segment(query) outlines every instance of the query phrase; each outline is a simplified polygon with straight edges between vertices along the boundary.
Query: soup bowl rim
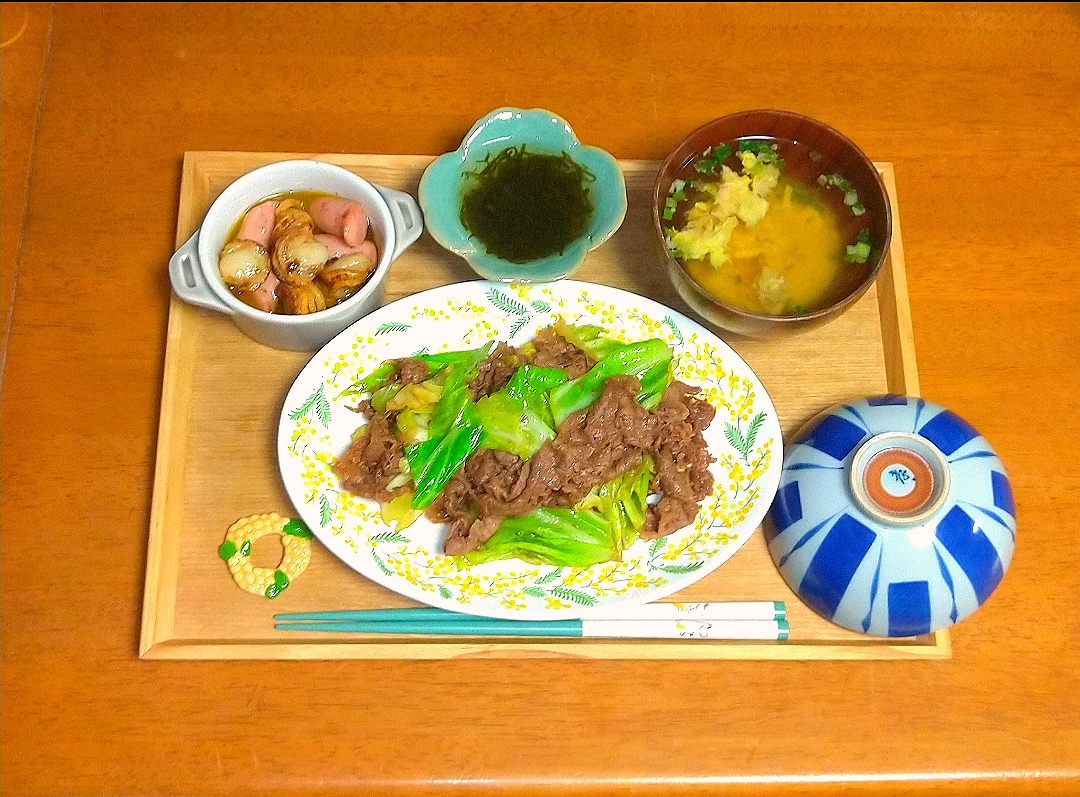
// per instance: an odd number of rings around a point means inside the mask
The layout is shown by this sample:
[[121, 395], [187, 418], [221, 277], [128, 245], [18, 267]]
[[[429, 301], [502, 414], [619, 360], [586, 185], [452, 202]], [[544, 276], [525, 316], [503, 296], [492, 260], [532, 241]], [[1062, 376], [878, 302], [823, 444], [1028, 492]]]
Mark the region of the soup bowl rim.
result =
[[[661, 162], [654, 180], [651, 200], [653, 228], [663, 249], [669, 272], [676, 289], [698, 314], [718, 325], [734, 331], [736, 326], [744, 330], [751, 327], [773, 334], [787, 328], [816, 326], [840, 314], [861, 298], [876, 280], [884, 266], [892, 242], [893, 224], [891, 201], [884, 181], [875, 163], [846, 135], [824, 122], [796, 112], [777, 109], [760, 108], [727, 114], [704, 123], [682, 138]], [[843, 297], [818, 309], [799, 314], [775, 315], [749, 310], [718, 298], [694, 278], [666, 246], [660, 210], [668, 194], [671, 178], [663, 177], [680, 158], [680, 153], [692, 141], [707, 131], [758, 116], [792, 120], [815, 128], [834, 141], [864, 165], [871, 176], [872, 188], [882, 201], [885, 215], [885, 234], [878, 252], [864, 279]], [[714, 312], [707, 313], [684, 295], [680, 279], [690, 284]], [[765, 133], [747, 132], [734, 136], [730, 140], [758, 139], [791, 140]], [[675, 167], [677, 171], [685, 167], [698, 154]], [[718, 318], [741, 319], [744, 323], [729, 323]]]

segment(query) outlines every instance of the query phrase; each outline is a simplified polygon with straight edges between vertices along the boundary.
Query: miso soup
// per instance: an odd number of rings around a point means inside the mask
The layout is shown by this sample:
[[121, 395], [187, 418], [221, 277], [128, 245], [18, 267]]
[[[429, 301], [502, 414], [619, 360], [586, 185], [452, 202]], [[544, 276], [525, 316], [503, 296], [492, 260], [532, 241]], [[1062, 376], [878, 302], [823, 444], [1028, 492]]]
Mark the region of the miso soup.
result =
[[802, 315], [828, 306], [852, 292], [867, 277], [871, 262], [870, 219], [855, 190], [843, 175], [828, 172], [820, 155], [803, 144], [777, 138], [743, 139], [712, 148], [687, 165], [672, 184], [662, 217], [668, 248], [700, 286], [722, 302], [753, 312], [772, 315]]

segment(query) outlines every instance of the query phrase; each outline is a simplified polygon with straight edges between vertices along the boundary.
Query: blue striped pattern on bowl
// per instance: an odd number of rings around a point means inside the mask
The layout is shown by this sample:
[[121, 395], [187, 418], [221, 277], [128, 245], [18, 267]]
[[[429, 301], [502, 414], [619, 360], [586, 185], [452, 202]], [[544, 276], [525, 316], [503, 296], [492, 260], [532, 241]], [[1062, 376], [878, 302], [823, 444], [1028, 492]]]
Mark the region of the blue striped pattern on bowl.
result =
[[[1015, 544], [1016, 523], [1013, 496], [1004, 466], [985, 438], [955, 413], [919, 398], [885, 394], [836, 406], [815, 420], [787, 450], [779, 488], [765, 527], [769, 550], [787, 584], [817, 613], [851, 630], [881, 637], [911, 636], [933, 632], [962, 620], [979, 608], [999, 585], [1011, 561]], [[858, 449], [873, 437], [888, 432], [908, 432], [928, 442], [942, 454], [949, 470], [947, 493], [931, 517], [913, 525], [893, 524], [862, 510], [849, 485], [849, 470]]]

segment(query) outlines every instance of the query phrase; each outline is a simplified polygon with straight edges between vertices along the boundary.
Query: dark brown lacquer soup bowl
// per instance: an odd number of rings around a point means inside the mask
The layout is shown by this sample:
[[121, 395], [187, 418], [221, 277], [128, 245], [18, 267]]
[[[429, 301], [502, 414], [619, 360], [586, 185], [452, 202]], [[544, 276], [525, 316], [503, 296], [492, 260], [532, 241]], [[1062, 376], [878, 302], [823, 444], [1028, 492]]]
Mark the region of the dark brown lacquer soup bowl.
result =
[[[696, 314], [721, 331], [761, 339], [810, 330], [836, 318], [853, 305], [871, 286], [884, 266], [892, 236], [891, 208], [885, 185], [874, 163], [850, 139], [828, 125], [796, 113], [777, 110], [755, 110], [733, 114], [709, 122], [688, 135], [662, 162], [653, 189], [653, 224], [674, 288]], [[780, 169], [779, 190], [773, 189], [768, 204], [790, 200], [791, 188], [783, 195], [784, 186], [795, 184], [796, 195], [814, 196], [811, 200], [836, 222], [833, 251], [848, 263], [836, 267], [840, 276], [816, 304], [775, 303], [768, 309], [739, 305], [703, 285], [727, 267], [734, 282], [747, 282], [736, 273], [745, 263], [722, 253], [710, 261], [698, 251], [696, 261], [679, 248], [676, 225], [688, 218], [696, 195], [713, 201], [716, 196], [699, 192], [702, 181], [717, 180], [722, 171], [725, 179], [735, 181], [742, 167], [744, 183], [752, 186], [750, 174], [760, 174], [763, 164], [745, 156], [754, 151], [757, 159]], [[777, 276], [786, 266], [759, 267], [758, 285], [767, 271], [773, 283], [779, 280], [781, 297], [794, 282]], [[759, 286], [756, 293], [771, 299], [775, 294]]]

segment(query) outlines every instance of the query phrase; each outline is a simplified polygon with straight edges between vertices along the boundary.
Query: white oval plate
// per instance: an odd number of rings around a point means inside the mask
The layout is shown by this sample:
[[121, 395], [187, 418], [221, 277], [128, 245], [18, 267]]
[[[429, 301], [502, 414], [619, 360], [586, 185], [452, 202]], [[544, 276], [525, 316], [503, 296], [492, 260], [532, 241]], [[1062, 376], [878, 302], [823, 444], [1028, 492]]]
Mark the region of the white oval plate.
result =
[[[779, 482], [784, 451], [775, 407], [754, 373], [730, 347], [702, 326], [659, 303], [622, 290], [567, 279], [554, 283], [511, 284], [483, 281], [464, 282], [422, 292], [386, 305], [345, 329], [313, 357], [298, 376], [285, 398], [278, 434], [279, 466], [288, 495], [305, 523], [329, 550], [365, 577], [393, 591], [429, 605], [481, 616], [537, 620], [586, 618], [615, 605], [637, 605], [665, 597], [705, 577], [742, 547], [765, 516]], [[580, 568], [559, 568], [511, 559], [462, 568], [441, 552], [447, 527], [421, 519], [399, 532], [381, 520], [379, 503], [345, 493], [331, 465], [345, 450], [364, 417], [348, 408], [358, 400], [340, 394], [387, 359], [477, 347], [493, 339], [520, 346], [561, 316], [569, 323], [600, 324], [614, 337], [629, 342], [659, 337], [675, 350], [675, 377], [699, 388], [718, 413], [705, 433], [716, 483], [693, 524], [659, 540], [639, 540], [625, 552], [625, 560]]]

